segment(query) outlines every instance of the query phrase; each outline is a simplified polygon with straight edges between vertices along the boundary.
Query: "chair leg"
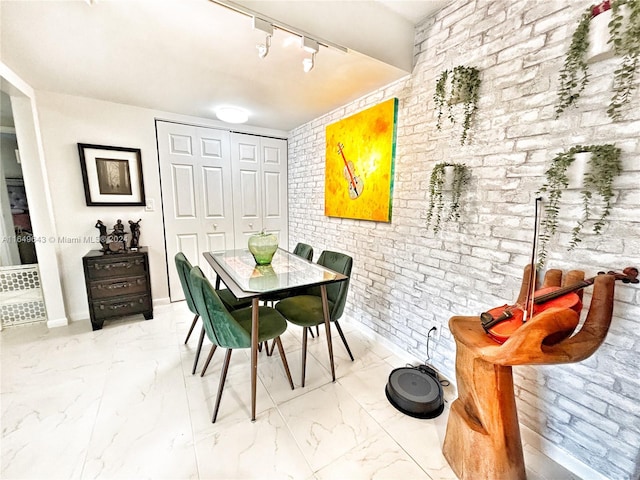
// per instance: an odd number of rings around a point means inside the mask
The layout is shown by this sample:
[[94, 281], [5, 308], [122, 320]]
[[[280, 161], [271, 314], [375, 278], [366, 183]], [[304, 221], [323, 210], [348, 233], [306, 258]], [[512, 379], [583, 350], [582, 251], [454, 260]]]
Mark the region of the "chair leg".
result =
[[281, 341], [280, 337], [276, 337], [273, 342], [275, 346], [275, 344], [277, 344], [285, 371], [292, 390], [294, 389], [294, 386], [290, 372], [288, 364], [283, 347]]
[[199, 317], [199, 314], [196, 314], [193, 320], [187, 335], [184, 343], [186, 344], [187, 343], [194, 328], [196, 324]]
[[271, 348], [268, 354], [270, 356], [272, 355], [276, 345], [276, 344], [275, 340], [272, 344]]
[[354, 358], [350, 349], [347, 342], [343, 332], [337, 320], [333, 322], [336, 325], [338, 332], [347, 351], [351, 359], [351, 361], [354, 361]]
[[221, 399], [221, 397], [225, 382], [230, 360], [232, 349], [228, 349], [225, 358], [222, 371], [217, 395], [216, 402], [212, 419], [212, 423], [215, 423], [216, 421]]
[[217, 345], [213, 344], [202, 371], [200, 376], [203, 377], [206, 371], [213, 356], [215, 351], [216, 351]]
[[301, 382], [301, 386], [304, 387], [305, 385], [305, 374], [306, 367], [307, 345], [307, 337], [308, 339], [307, 332], [308, 328], [303, 328], [302, 352], [302, 365]]
[[205, 332], [204, 324], [203, 324], [200, 337], [199, 340], [196, 353], [192, 370], [192, 375], [195, 374], [199, 357], [203, 343]]
[[[312, 337], [313, 338], [315, 338], [315, 336], [313, 332], [312, 327], [305, 327], [305, 330], [308, 330]], [[318, 334], [319, 336], [319, 333]]]

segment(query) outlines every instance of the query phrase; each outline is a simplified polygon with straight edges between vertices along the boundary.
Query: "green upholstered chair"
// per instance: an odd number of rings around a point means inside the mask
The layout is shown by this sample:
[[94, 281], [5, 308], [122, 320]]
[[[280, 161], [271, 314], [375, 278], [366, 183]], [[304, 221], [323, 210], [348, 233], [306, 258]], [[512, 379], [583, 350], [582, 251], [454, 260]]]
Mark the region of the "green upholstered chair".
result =
[[[193, 298], [191, 284], [190, 273], [192, 265], [183, 253], [180, 252], [175, 255], [175, 264], [189, 310], [195, 315], [184, 343], [187, 343], [200, 315], [199, 315]], [[238, 301], [228, 289], [218, 289], [217, 292], [221, 299], [228, 309], [232, 310], [246, 307], [251, 305], [251, 300], [246, 300]], [[201, 332], [193, 365], [192, 374], [195, 374], [199, 357], [204, 339], [205, 331], [203, 326]], [[215, 349], [213, 347], [209, 356], [209, 362]]]
[[[193, 296], [196, 308], [203, 320], [204, 328], [214, 348], [218, 346], [227, 350], [223, 366], [215, 406], [211, 423], [215, 423], [219, 408], [232, 350], [251, 347], [252, 308], [247, 308], [231, 311], [227, 309], [216, 291], [202, 273], [199, 267], [194, 267], [190, 272]], [[265, 342], [272, 339], [276, 342], [289, 383], [292, 389], [294, 388], [284, 350], [279, 336], [286, 331], [287, 321], [273, 308], [261, 306], [259, 310], [259, 321], [258, 342]]]
[[[302, 387], [305, 382], [306, 355], [307, 345], [307, 334], [310, 328], [324, 323], [323, 312], [320, 287], [313, 287], [308, 289], [302, 294], [291, 296], [282, 300], [276, 305], [276, 309], [290, 322], [299, 326], [303, 327], [302, 352]], [[329, 318], [334, 323], [352, 361], [354, 359], [338, 320], [343, 315], [349, 284], [349, 279], [339, 282], [326, 285], [329, 308]], [[349, 277], [352, 269], [353, 259], [349, 256], [341, 253], [329, 251], [322, 251], [317, 263]]]
[[293, 253], [298, 256], [307, 260], [311, 261], [313, 257], [313, 253], [314, 253], [313, 249], [310, 245], [303, 243], [299, 242], [294, 249]]

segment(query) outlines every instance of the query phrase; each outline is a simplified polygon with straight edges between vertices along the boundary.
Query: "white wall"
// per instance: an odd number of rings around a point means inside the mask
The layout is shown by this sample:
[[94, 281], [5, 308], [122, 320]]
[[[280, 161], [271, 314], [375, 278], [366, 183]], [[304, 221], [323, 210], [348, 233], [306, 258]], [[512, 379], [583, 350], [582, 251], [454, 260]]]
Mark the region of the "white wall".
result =
[[[228, 128], [219, 122], [183, 116], [80, 97], [37, 91], [37, 101], [46, 161], [49, 173], [55, 223], [57, 228], [57, 242], [62, 284], [67, 312], [72, 320], [88, 319], [89, 315], [82, 266], [82, 258], [89, 250], [101, 248], [98, 242], [84, 242], [85, 237], [96, 237], [99, 231], [94, 227], [98, 218], [108, 226], [109, 231], [118, 218], [126, 225], [128, 220], [142, 219], [140, 244], [149, 248], [149, 256], [152, 296], [155, 305], [169, 302], [157, 150], [156, 145], [155, 118], [207, 126]], [[141, 152], [146, 199], [155, 201], [155, 212], [147, 212], [144, 207], [86, 207], [77, 143], [139, 148]], [[246, 128], [243, 130], [268, 135], [286, 136], [285, 132]], [[80, 239], [81, 243], [64, 243], [69, 238]]]
[[[544, 171], [555, 154], [574, 145], [614, 143], [622, 149], [623, 174], [616, 184], [617, 197], [607, 229], [597, 237], [586, 231], [581, 245], [571, 253], [566, 251], [572, 228], [580, 212], [580, 196], [568, 194], [561, 214], [559, 234], [549, 246], [548, 267], [566, 269], [583, 268], [589, 276], [601, 270], [620, 270], [629, 265], [640, 266], [640, 197], [637, 192], [640, 175], [640, 91], [636, 91], [621, 121], [613, 124], [606, 114], [616, 60], [591, 65], [591, 82], [576, 108], [555, 120], [558, 75], [574, 29], [587, 4], [565, 0], [559, 2], [459, 0], [416, 27], [415, 66], [412, 75], [292, 131], [289, 140], [289, 197], [290, 243], [309, 242], [317, 252], [328, 249], [346, 252], [355, 258], [346, 311], [347, 318], [361, 323], [419, 359], [427, 359], [427, 332], [434, 325], [439, 330], [429, 347], [433, 364], [454, 379], [455, 345], [447, 324], [452, 315], [477, 315], [491, 307], [513, 302], [517, 296], [523, 267], [529, 262], [533, 230], [534, 199], [544, 180]], [[640, 288], [617, 283], [613, 322], [603, 346], [590, 358], [578, 364], [514, 368], [520, 421], [545, 438], [552, 452], [570, 452], [559, 460], [586, 478], [635, 479], [640, 471], [640, 376]], [[397, 149], [392, 222], [387, 224], [324, 217], [325, 126], [392, 97], [399, 98]], [[442, 70], [459, 65], [477, 66], [481, 73], [480, 103], [468, 146], [459, 145], [460, 128], [445, 121], [440, 132], [436, 128], [433, 96], [436, 80]], [[460, 223], [446, 223], [437, 235], [425, 227], [429, 179], [434, 164], [444, 161], [464, 162], [471, 168], [472, 181], [463, 200]]]

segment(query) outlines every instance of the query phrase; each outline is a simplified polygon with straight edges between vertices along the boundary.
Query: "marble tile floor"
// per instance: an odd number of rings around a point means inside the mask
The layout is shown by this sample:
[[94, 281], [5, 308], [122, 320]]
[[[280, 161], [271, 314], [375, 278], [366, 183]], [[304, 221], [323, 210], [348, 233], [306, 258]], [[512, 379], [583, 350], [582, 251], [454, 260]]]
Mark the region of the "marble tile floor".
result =
[[[195, 330], [187, 346], [183, 342], [192, 318], [183, 301], [156, 309], [154, 320], [145, 321], [141, 316], [106, 323], [103, 329], [92, 333], [89, 321], [49, 330], [43, 323], [14, 327], [0, 331], [1, 407], [0, 479], [281, 479], [456, 479], [441, 453], [448, 411], [433, 420], [420, 420], [403, 415], [389, 404], [383, 392], [391, 369], [405, 364], [386, 348], [349, 322], [341, 322], [356, 360], [351, 363], [338, 336], [334, 340], [337, 382], [331, 383], [325, 337], [310, 339], [306, 386], [300, 387], [301, 331], [292, 325], [282, 338], [296, 389], [290, 390], [278, 355], [259, 354], [256, 422], [250, 422], [250, 363], [248, 350], [234, 350], [216, 425], [210, 422], [224, 353], [217, 351], [205, 376], [190, 375], [198, 336]], [[528, 480], [578, 479], [525, 442]], [[209, 343], [204, 344], [198, 374], [208, 353]], [[452, 386], [445, 389], [448, 402], [456, 397]]]

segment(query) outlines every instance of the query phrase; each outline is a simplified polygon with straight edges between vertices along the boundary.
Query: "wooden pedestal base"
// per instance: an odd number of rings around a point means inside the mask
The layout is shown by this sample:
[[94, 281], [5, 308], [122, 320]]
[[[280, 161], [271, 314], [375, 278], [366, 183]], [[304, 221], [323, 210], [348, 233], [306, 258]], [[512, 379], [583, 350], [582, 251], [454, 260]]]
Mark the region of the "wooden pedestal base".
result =
[[453, 403], [450, 410], [443, 451], [445, 457], [458, 477], [463, 480], [524, 480], [526, 476], [513, 386], [512, 366], [498, 366], [477, 358], [473, 354], [464, 344], [457, 343], [456, 373], [459, 389], [459, 396]]
[[[458, 397], [451, 406], [443, 449], [445, 457], [458, 477], [463, 480], [525, 480], [526, 475], [515, 401], [512, 371], [512, 365], [557, 364], [581, 361], [594, 353], [606, 336], [612, 317], [615, 277], [603, 274], [595, 279], [593, 295], [586, 320], [578, 333], [571, 335], [578, 322], [578, 314], [570, 309], [551, 308], [538, 314], [525, 323], [502, 345], [496, 343], [483, 331], [479, 317], [454, 317], [448, 322], [457, 347], [456, 370]], [[550, 269], [545, 276], [544, 286], [562, 286], [562, 271]], [[565, 281], [572, 284], [585, 277], [583, 272], [573, 271], [566, 274]], [[526, 268], [518, 303], [522, 304], [528, 287], [528, 267]]]

